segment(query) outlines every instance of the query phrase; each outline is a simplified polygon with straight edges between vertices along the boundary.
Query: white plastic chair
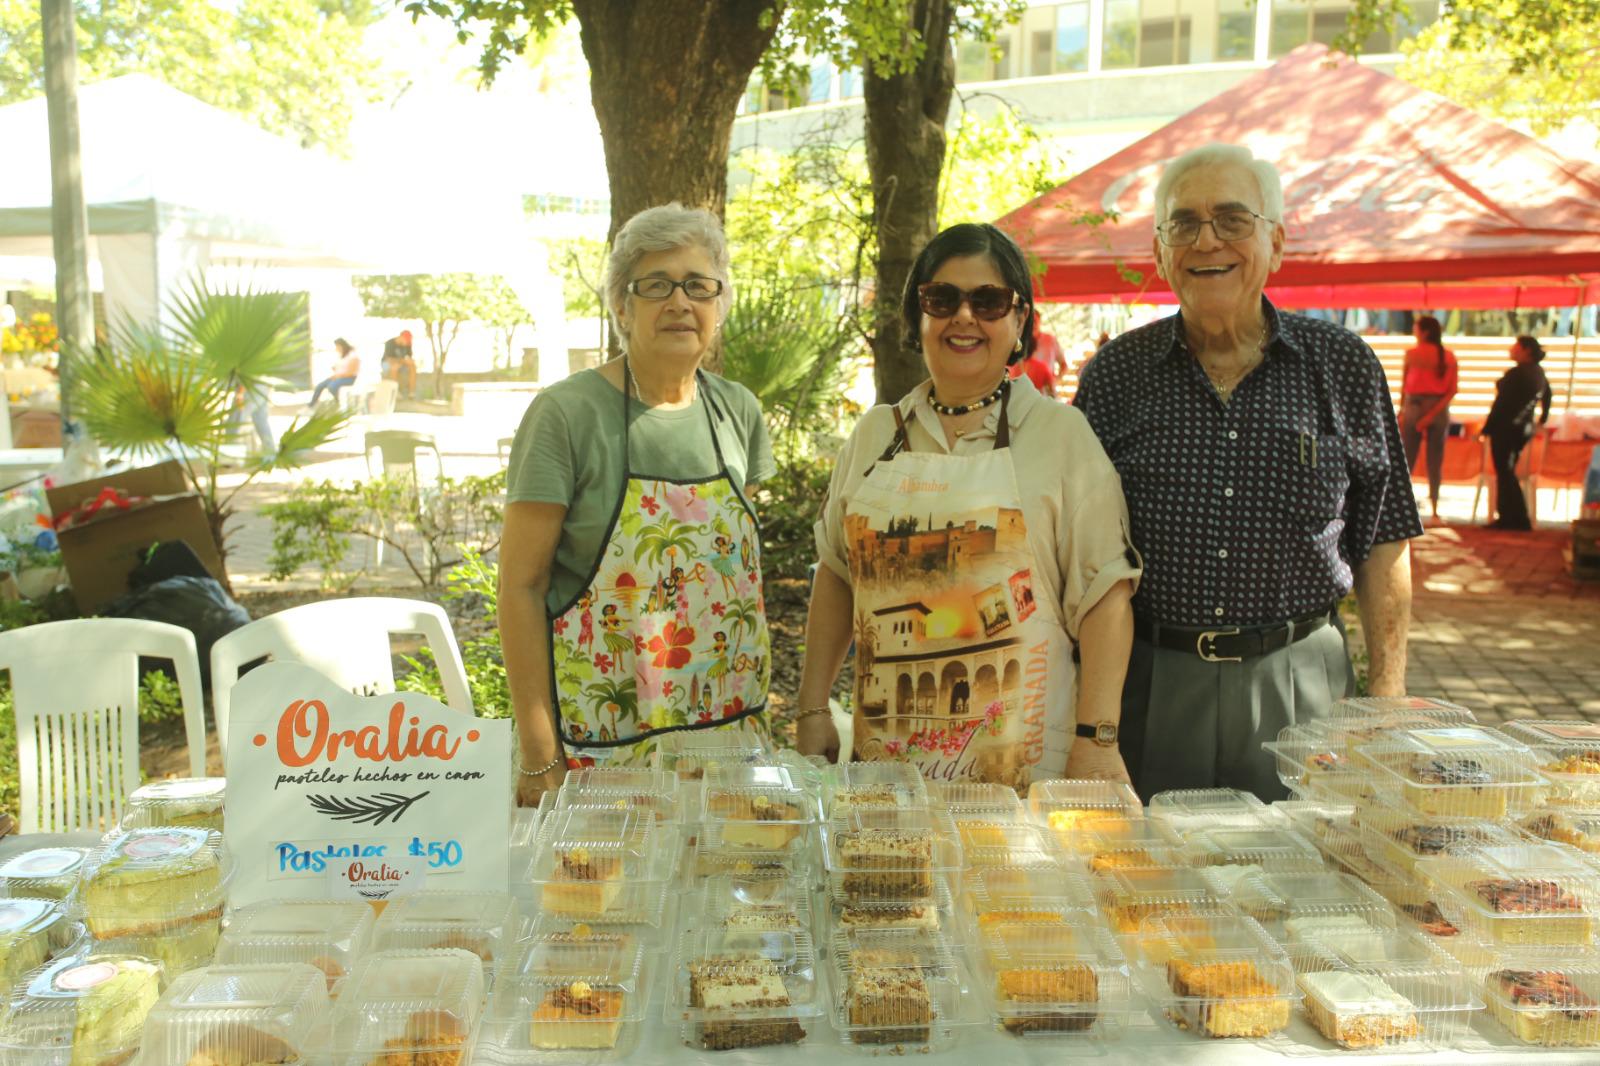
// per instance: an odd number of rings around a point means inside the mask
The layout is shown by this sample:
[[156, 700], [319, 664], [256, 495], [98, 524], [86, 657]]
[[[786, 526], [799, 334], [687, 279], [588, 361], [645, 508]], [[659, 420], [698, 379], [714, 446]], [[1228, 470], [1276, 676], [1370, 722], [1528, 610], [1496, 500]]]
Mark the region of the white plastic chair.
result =
[[418, 633], [424, 636], [440, 672], [448, 706], [471, 715], [474, 711], [465, 668], [453, 630], [444, 609], [425, 601], [385, 597], [358, 597], [307, 604], [278, 612], [239, 628], [216, 641], [211, 650], [213, 707], [219, 743], [226, 761], [232, 688], [238, 683], [241, 667], [264, 657], [304, 663], [328, 677], [337, 686], [360, 695], [379, 695], [396, 691], [389, 638], [391, 633]]
[[168, 623], [131, 619], [85, 619], [37, 624], [0, 634], [0, 667], [10, 672], [16, 723], [21, 795], [20, 833], [111, 829], [119, 819], [126, 795], [139, 786], [139, 656], [173, 661], [182, 702], [191, 776], [203, 776], [205, 749], [204, 709], [196, 645], [191, 631]]

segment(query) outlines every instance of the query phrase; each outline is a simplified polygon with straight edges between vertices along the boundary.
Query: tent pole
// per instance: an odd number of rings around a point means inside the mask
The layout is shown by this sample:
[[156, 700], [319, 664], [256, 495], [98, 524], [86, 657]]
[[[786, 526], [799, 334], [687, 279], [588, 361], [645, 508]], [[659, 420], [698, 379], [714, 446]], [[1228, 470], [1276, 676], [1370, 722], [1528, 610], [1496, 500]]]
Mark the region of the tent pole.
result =
[[72, 377], [69, 365], [79, 352], [90, 352], [94, 345], [92, 297], [89, 285], [87, 255], [88, 224], [82, 178], [77, 94], [75, 12], [72, 0], [41, 0], [52, 185], [52, 232], [56, 279], [57, 317], [60, 340], [60, 412], [64, 428], [71, 426]]
[[1565, 396], [1563, 410], [1570, 410], [1575, 387], [1575, 374], [1580, 352], [1580, 347], [1584, 325], [1584, 318], [1588, 308], [1588, 283], [1582, 283], [1579, 288], [1579, 292], [1573, 325], [1573, 345]]

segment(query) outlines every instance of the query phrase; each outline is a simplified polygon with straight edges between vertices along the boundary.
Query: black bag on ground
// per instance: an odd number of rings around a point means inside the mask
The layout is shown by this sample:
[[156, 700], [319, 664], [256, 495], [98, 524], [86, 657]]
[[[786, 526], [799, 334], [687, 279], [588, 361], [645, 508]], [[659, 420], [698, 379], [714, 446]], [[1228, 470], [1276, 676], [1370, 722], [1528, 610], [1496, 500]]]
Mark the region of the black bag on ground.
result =
[[210, 650], [216, 640], [251, 621], [249, 614], [212, 577], [176, 576], [154, 582], [106, 604], [101, 612], [104, 616], [145, 619], [168, 623], [186, 628], [194, 634], [203, 685], [210, 687]]

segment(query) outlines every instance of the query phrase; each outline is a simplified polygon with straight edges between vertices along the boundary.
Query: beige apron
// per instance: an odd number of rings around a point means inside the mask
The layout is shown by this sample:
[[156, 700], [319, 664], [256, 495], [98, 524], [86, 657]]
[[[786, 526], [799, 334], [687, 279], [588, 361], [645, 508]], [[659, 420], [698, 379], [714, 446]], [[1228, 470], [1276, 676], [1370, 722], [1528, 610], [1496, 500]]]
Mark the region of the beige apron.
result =
[[896, 436], [845, 505], [844, 526], [853, 587], [855, 648], [854, 749], [857, 759], [906, 759], [935, 780], [1000, 782], [1023, 790], [1034, 777], [1060, 777], [1066, 767], [1075, 683], [1071, 649], [1054, 596], [1036, 596], [1038, 567], [1029, 542], [1011, 457], [1007, 389], [993, 450], [976, 455], [907, 452], [907, 426], [895, 407]]
[[718, 430], [726, 417], [701, 376], [699, 387], [704, 397], [718, 472], [706, 478], [677, 480], [637, 473], [628, 448], [627, 379], [622, 393], [624, 450], [628, 468], [608, 537], [581, 592], [551, 616], [552, 696], [571, 765], [640, 763], [654, 747], [649, 738], [664, 731], [715, 727], [757, 715], [766, 708], [771, 657], [760, 573], [760, 542], [755, 517], [729, 472]]

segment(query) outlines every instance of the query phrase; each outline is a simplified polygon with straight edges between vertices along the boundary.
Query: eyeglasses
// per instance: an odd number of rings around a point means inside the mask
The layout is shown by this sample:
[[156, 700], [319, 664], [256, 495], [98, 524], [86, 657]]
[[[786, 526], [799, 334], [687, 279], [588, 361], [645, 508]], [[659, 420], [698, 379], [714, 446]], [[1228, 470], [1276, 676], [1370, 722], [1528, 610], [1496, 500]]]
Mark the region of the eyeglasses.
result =
[[950, 318], [958, 312], [962, 303], [966, 302], [976, 318], [986, 321], [996, 321], [1006, 316], [1020, 303], [1014, 289], [1005, 286], [985, 285], [969, 290], [963, 290], [951, 283], [925, 283], [918, 287], [919, 306], [923, 312], [934, 318]]
[[1202, 227], [1209, 224], [1218, 240], [1226, 242], [1242, 240], [1251, 236], [1254, 232], [1257, 219], [1277, 223], [1275, 220], [1248, 210], [1223, 211], [1208, 219], [1187, 218], [1167, 221], [1156, 227], [1158, 238], [1169, 247], [1180, 247], [1192, 245], [1197, 241]]
[[689, 299], [699, 301], [714, 299], [723, 291], [724, 283], [718, 279], [693, 276], [680, 281], [675, 281], [662, 277], [644, 277], [629, 282], [626, 288], [628, 292], [643, 299], [659, 301], [668, 299], [676, 288], [681, 288]]

